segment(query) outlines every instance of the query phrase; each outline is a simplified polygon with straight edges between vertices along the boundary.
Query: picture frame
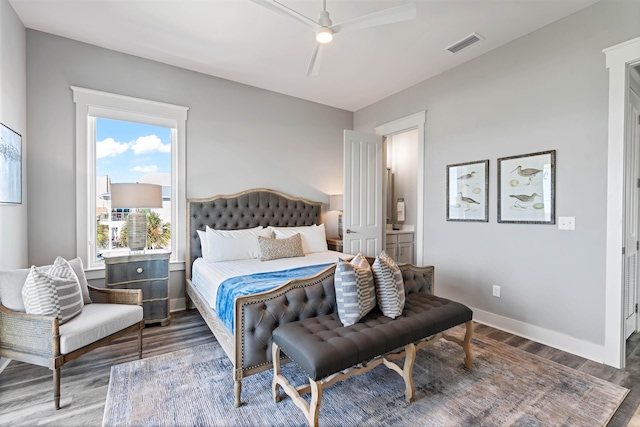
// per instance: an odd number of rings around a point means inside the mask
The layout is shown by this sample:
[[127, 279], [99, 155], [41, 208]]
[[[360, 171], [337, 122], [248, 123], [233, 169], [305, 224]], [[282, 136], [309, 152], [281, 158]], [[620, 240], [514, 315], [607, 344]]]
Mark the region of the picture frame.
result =
[[482, 160], [471, 162], [454, 164], [446, 166], [447, 221], [488, 222], [488, 186], [489, 160]]
[[498, 223], [539, 224], [555, 224], [555, 180], [556, 154], [555, 150], [546, 151], [508, 157], [498, 159]]
[[0, 204], [22, 204], [22, 139], [21, 135], [2, 123], [0, 123]]

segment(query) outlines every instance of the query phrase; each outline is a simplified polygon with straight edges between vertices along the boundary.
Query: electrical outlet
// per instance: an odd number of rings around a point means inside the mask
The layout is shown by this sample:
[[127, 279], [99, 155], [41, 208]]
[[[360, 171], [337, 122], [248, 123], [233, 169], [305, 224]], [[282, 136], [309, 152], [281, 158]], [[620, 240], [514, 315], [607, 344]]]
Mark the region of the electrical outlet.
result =
[[501, 287], [497, 285], [493, 285], [493, 296], [499, 298], [500, 298], [501, 288]]
[[575, 230], [575, 217], [559, 217], [558, 220], [558, 229], [561, 230]]

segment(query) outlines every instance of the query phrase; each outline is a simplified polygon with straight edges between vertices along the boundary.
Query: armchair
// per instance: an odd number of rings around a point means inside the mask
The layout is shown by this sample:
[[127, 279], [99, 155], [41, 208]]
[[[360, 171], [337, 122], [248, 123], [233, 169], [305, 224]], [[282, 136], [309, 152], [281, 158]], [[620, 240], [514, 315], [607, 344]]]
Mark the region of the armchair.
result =
[[20, 278], [26, 277], [28, 270], [14, 270], [10, 275], [0, 275], [0, 343], [0, 356], [19, 361], [46, 367], [53, 371], [54, 401], [56, 410], [60, 408], [60, 368], [66, 363], [79, 357], [88, 352], [105, 345], [126, 334], [137, 331], [138, 335], [138, 357], [142, 359], [142, 330], [144, 326], [141, 290], [108, 290], [87, 286], [92, 303], [85, 305], [80, 314], [60, 326], [58, 317], [52, 316], [31, 315], [20, 311], [19, 307], [6, 307], [16, 304], [21, 291]]

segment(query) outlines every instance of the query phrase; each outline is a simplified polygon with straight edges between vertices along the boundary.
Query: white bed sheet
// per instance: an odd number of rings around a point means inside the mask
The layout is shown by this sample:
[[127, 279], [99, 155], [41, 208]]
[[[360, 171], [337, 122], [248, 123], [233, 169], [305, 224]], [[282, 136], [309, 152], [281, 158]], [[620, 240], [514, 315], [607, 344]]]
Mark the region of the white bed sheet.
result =
[[327, 252], [309, 253], [303, 257], [287, 258], [265, 261], [253, 259], [218, 262], [206, 262], [203, 258], [199, 258], [194, 261], [192, 268], [192, 284], [203, 296], [211, 308], [215, 311], [217, 292], [220, 284], [229, 278], [256, 273], [276, 271], [305, 266], [324, 264], [337, 262], [339, 258], [346, 259], [350, 258], [354, 255], [333, 251], [325, 251]]

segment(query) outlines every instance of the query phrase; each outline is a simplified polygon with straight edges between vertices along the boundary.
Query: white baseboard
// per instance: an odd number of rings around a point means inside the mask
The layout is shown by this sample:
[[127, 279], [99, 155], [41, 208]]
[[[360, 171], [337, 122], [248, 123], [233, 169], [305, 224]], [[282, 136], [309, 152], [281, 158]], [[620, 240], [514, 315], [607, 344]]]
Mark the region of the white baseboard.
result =
[[170, 312], [179, 311], [184, 311], [185, 309], [185, 298], [183, 297], [184, 298], [171, 299], [170, 302]]
[[518, 336], [568, 352], [600, 363], [604, 363], [605, 353], [605, 349], [604, 345], [599, 345], [589, 342], [580, 340], [561, 333], [536, 326], [481, 310], [476, 308], [470, 307], [473, 311], [474, 321], [511, 333]]

